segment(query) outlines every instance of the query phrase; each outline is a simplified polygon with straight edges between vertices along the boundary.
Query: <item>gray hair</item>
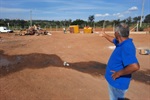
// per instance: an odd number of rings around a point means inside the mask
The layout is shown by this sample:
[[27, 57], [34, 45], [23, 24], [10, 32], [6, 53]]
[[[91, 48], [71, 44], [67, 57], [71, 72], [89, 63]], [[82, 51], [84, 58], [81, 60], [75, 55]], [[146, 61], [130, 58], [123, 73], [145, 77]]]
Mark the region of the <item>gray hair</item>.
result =
[[117, 27], [116, 25], [115, 32], [118, 32], [121, 37], [128, 37], [129, 35], [129, 28], [127, 24], [123, 23], [119, 24]]

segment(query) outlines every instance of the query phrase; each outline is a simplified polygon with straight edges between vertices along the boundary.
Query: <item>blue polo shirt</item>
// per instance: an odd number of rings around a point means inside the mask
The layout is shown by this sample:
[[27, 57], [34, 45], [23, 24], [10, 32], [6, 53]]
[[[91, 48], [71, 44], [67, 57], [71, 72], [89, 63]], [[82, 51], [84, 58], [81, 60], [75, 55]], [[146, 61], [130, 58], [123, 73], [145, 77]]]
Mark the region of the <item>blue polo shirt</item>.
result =
[[108, 62], [106, 70], [105, 77], [109, 84], [114, 87], [119, 89], [124, 90], [128, 89], [130, 82], [131, 78], [131, 74], [122, 76], [118, 78], [115, 80], [110, 76], [114, 73], [111, 72], [111, 70], [117, 71], [116, 72], [121, 70], [128, 66], [129, 65], [134, 63], [138, 63], [138, 61], [136, 57], [136, 50], [131, 38], [130, 38], [126, 40], [121, 43], [120, 43], [115, 39], [113, 40], [113, 44], [114, 43], [116, 47], [109, 59]]

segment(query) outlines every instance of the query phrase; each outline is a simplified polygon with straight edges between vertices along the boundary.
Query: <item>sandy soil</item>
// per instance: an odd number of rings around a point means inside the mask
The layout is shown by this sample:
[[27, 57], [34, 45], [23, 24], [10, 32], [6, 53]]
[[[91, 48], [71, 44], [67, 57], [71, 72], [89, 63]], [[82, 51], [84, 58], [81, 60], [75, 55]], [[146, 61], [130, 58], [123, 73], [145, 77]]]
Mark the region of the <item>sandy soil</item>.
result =
[[[105, 39], [101, 37], [97, 34], [63, 34], [63, 32], [50, 32], [53, 34], [49, 36], [15, 36], [14, 33], [10, 34], [0, 34], [0, 100], [109, 100], [106, 80], [104, 78], [105, 68], [110, 55], [115, 47]], [[137, 49], [137, 56], [141, 65], [141, 69], [137, 72], [133, 74], [133, 78], [129, 89], [126, 95], [127, 100], [150, 100], [150, 55], [140, 55], [138, 50], [142, 48], [146, 49], [150, 49], [150, 34], [130, 34], [133, 39]], [[71, 65], [67, 66], [63, 66], [64, 61], [68, 62]]]

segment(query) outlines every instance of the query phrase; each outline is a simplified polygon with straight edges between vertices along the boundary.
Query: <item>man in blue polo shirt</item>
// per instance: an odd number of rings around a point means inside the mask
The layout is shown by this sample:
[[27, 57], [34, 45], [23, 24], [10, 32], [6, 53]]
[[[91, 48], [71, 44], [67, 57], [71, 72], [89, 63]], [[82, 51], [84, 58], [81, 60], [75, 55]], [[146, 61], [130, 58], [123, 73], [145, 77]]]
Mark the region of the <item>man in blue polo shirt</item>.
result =
[[113, 43], [116, 47], [109, 59], [106, 70], [105, 77], [108, 83], [109, 91], [110, 100], [124, 100], [124, 96], [129, 87], [130, 82], [131, 78], [131, 74], [136, 71], [139, 70], [140, 67], [138, 61], [136, 57], [136, 50], [131, 38], [129, 38], [129, 28], [127, 24], [121, 23], [115, 29], [115, 37], [109, 35], [104, 32], [103, 32], [100, 34], [101, 36], [106, 38], [109, 41]]

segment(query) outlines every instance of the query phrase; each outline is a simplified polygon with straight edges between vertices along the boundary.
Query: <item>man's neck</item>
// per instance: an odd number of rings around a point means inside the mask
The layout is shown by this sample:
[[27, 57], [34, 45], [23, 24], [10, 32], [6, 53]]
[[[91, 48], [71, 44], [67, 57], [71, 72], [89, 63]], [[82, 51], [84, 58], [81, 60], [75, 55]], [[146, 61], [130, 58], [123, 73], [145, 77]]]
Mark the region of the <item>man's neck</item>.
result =
[[121, 43], [129, 38], [127, 37], [121, 37], [118, 39], [119, 43]]

